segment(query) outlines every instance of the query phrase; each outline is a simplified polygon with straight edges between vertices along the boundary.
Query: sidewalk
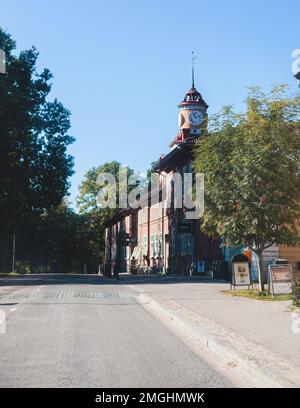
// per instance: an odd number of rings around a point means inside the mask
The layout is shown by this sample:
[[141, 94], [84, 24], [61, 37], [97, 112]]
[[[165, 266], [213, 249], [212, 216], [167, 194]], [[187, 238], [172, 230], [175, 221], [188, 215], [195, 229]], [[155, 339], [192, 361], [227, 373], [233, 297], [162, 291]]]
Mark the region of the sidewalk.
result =
[[[300, 387], [300, 334], [293, 333], [292, 326], [295, 316], [288, 308], [290, 302], [283, 301], [277, 302], [261, 301], [225, 295], [220, 291], [229, 289], [229, 285], [222, 283], [180, 280], [166, 282], [167, 283], [143, 284], [134, 285], [134, 289], [139, 291], [141, 296], [145, 296], [160, 307], [175, 316], [180, 317], [181, 321], [186, 321], [190, 324], [198, 325], [199, 336], [205, 341], [205, 336], [221, 347], [236, 346], [237, 357], [247, 351], [249, 360], [257, 360], [257, 364], [268, 366], [270, 370], [279, 368], [280, 374], [293, 374], [293, 378]], [[296, 326], [300, 327], [300, 323]]]

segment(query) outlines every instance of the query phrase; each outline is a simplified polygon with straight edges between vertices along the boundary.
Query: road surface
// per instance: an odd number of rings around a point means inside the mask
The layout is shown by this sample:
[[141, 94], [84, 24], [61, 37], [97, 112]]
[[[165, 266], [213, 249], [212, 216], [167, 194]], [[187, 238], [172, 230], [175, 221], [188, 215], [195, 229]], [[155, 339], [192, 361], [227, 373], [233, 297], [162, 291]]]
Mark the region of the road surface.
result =
[[0, 278], [0, 309], [6, 313], [6, 333], [0, 334], [0, 387], [233, 387], [233, 383], [204, 360], [152, 315], [137, 301], [135, 292], [131, 290], [128, 284], [134, 282], [123, 277], [117, 284], [97, 276], [51, 275], [35, 275], [19, 278]]

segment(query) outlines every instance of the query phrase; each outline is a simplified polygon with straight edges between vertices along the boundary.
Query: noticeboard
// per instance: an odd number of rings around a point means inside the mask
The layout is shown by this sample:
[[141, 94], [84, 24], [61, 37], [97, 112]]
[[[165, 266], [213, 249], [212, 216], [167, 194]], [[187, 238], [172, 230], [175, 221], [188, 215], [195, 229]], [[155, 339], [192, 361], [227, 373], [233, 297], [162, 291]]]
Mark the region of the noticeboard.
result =
[[287, 264], [277, 264], [273, 265], [269, 265], [268, 284], [269, 291], [272, 295], [287, 294], [292, 293], [293, 274], [291, 265]]
[[233, 282], [232, 282], [234, 286], [250, 286], [251, 284], [250, 272], [249, 267], [249, 263], [247, 262], [235, 262], [237, 263], [233, 263]]
[[231, 286], [248, 286], [248, 287], [252, 285], [251, 278], [249, 262], [248, 257], [242, 254], [236, 254], [232, 259], [232, 265], [231, 282]]

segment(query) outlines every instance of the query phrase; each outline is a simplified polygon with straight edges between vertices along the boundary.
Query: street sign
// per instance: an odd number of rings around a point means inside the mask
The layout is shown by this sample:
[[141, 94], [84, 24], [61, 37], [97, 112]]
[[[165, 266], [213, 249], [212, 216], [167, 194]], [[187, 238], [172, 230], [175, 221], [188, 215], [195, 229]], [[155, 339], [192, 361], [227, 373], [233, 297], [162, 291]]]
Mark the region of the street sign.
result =
[[124, 246], [129, 246], [131, 244], [136, 244], [137, 242], [137, 238], [135, 237], [131, 237], [133, 238], [129, 238], [121, 239], [121, 245]]
[[191, 233], [192, 231], [192, 227], [190, 223], [179, 223], [178, 228], [178, 232], [181, 233]]
[[137, 244], [137, 237], [131, 237], [133, 238], [129, 238], [129, 242], [132, 244]]
[[197, 264], [197, 272], [200, 273], [205, 273], [205, 261], [198, 261]]
[[252, 285], [249, 264], [249, 260], [247, 256], [240, 254], [236, 255], [232, 258], [232, 267], [231, 282], [231, 286], [248, 286], [248, 287]]
[[276, 264], [274, 265], [269, 265], [268, 283], [268, 287], [269, 293], [273, 295], [284, 294], [288, 294], [292, 293], [292, 288], [293, 274], [291, 265], [287, 264]]

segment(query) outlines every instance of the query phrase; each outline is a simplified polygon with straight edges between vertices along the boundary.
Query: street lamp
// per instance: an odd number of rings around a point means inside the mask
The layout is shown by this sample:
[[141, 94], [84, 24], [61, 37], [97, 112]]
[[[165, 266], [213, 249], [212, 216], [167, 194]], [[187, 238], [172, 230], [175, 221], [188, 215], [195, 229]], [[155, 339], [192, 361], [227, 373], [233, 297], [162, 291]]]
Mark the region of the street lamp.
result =
[[[83, 239], [89, 236], [89, 231], [87, 231], [87, 229], [89, 226], [89, 221], [85, 219], [84, 221], [83, 219], [83, 225], [79, 226], [79, 228], [77, 228], [77, 238], [82, 239]], [[84, 263], [83, 265], [83, 274], [87, 274], [87, 263]], [[84, 262], [86, 261], [86, 255], [84, 258]]]
[[14, 231], [13, 236], [13, 240], [12, 255], [12, 273], [15, 273], [15, 257], [16, 241], [16, 235]]

